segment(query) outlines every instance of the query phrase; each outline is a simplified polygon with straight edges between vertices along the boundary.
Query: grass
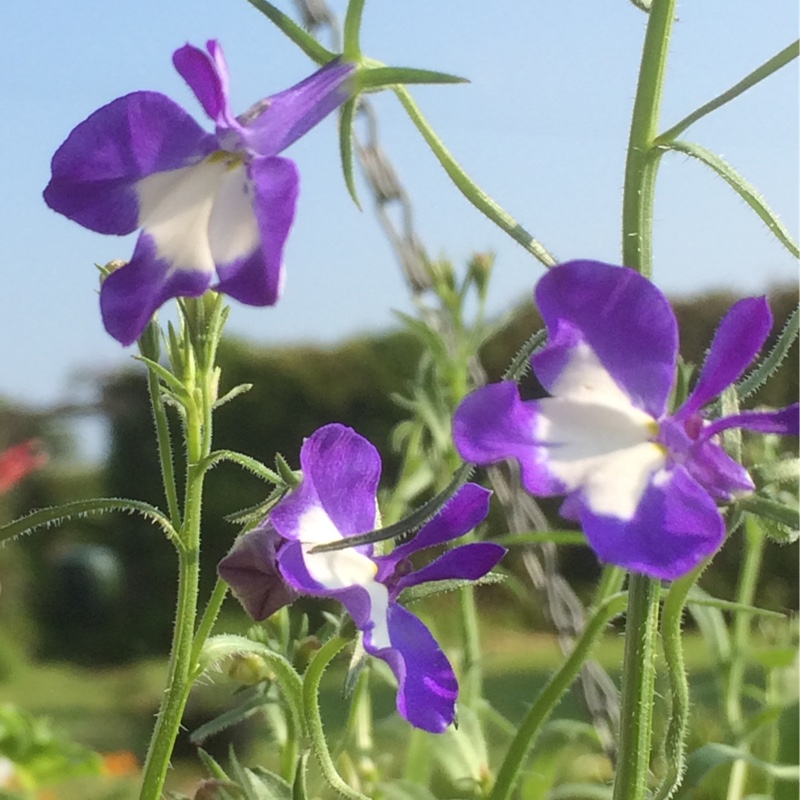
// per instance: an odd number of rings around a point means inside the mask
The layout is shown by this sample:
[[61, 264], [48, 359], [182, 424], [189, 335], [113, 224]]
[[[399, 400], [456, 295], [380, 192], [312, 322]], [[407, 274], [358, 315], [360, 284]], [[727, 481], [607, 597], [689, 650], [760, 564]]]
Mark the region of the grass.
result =
[[[71, 737], [102, 752], [131, 751], [142, 761], [163, 685], [166, 667], [163, 660], [148, 660], [120, 667], [88, 669], [66, 664], [36, 663], [15, 669], [0, 684], [0, 702], [13, 702], [36, 714], [45, 716]], [[493, 705], [513, 723], [519, 720], [528, 704], [561, 661], [561, 653], [554, 636], [502, 630], [486, 636], [483, 650], [486, 693]], [[226, 677], [206, 683], [196, 688], [187, 712], [186, 724], [189, 732], [221, 711], [230, 703], [233, 685]], [[715, 694], [707, 650], [699, 636], [687, 637], [687, 662], [694, 673], [698, 694], [709, 700]], [[342, 666], [329, 674], [321, 699], [324, 717], [333, 732], [343, 727], [347, 706], [341, 698]], [[623, 639], [611, 634], [598, 644], [595, 655], [600, 662], [613, 673], [618, 672], [622, 657]], [[394, 706], [393, 691], [379, 681], [375, 681], [374, 707], [377, 717], [391, 719]], [[578, 693], [573, 689], [558, 709], [557, 716], [579, 719], [585, 718]], [[193, 748], [184, 735], [176, 751], [176, 764], [193, 755]], [[196, 780], [195, 768], [186, 763], [190, 778], [184, 775], [181, 766], [172, 777], [172, 785]], [[214, 740], [208, 743], [220, 758], [225, 758], [229, 739], [214, 749]], [[242, 733], [258, 734], [258, 727], [254, 726]], [[245, 740], [238, 740], [237, 749], [246, 744]]]

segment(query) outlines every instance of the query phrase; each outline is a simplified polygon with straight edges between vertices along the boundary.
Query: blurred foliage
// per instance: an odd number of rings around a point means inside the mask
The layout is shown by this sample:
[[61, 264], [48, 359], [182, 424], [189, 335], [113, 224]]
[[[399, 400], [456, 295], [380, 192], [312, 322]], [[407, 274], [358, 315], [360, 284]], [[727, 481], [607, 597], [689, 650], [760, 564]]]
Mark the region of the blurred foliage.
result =
[[[108, 518], [89, 518], [23, 539], [14, 547], [0, 549], [0, 569], [5, 609], [0, 611], [0, 632], [16, 625], [22, 641], [28, 641], [18, 618], [23, 596], [37, 617], [39, 654], [95, 662], [119, 662], [167, 649], [175, 600], [175, 555], [160, 533], [138, 518], [119, 514]], [[267, 349], [231, 339], [222, 348], [223, 382], [221, 394], [239, 383], [253, 383], [253, 389], [221, 408], [215, 418], [215, 447], [237, 450], [270, 464], [278, 451], [295, 467], [303, 438], [331, 420], [352, 426], [378, 446], [384, 463], [384, 483], [390, 486], [401, 465], [390, 444], [392, 429], [408, 415], [392, 398], [393, 392], [407, 395], [416, 375], [421, 352], [418, 340], [409, 332], [394, 332], [378, 336], [357, 338], [335, 347], [297, 346]], [[131, 368], [104, 381], [102, 405], [110, 433], [109, 455], [104, 471], [48, 468], [2, 499], [5, 519], [30, 508], [98, 495], [126, 496], [163, 506], [161, 479], [154, 445], [153, 426], [143, 370]], [[210, 473], [207, 484], [203, 546], [204, 595], [210, 592], [216, 562], [227, 552], [238, 530], [222, 517], [264, 500], [270, 488], [234, 465], [223, 464]], [[683, 358], [700, 364], [719, 321], [737, 298], [724, 293], [673, 303], [680, 324]], [[797, 553], [771, 544], [766, 551], [758, 602], [773, 608], [797, 608]], [[542, 324], [529, 301], [510, 315], [508, 325], [482, 349], [482, 359], [490, 380], [497, 380], [521, 346]], [[732, 597], [742, 538], [734, 534], [703, 579], [711, 591], [721, 597]], [[590, 550], [580, 547], [562, 548], [561, 571], [580, 591], [597, 577], [597, 564]], [[798, 370], [786, 367], [756, 397], [756, 402], [780, 407], [798, 399]], [[6, 444], [45, 432], [44, 419], [16, 411], [13, 426], [0, 424], [0, 439]], [[783, 290], [770, 295], [775, 322], [768, 349], [797, 301], [796, 290]], [[183, 470], [179, 424], [173, 417], [173, 437], [178, 476]], [[530, 374], [523, 379], [523, 394], [531, 398], [542, 392]], [[519, 619], [529, 624], [542, 618], [534, 609], [523, 610]], [[490, 603], [503, 595], [502, 591], [485, 593], [484, 602]], [[63, 447], [63, 421], [56, 419], [59, 447]], [[558, 503], [543, 503], [548, 514], [555, 515]], [[796, 343], [787, 363], [798, 363]]]

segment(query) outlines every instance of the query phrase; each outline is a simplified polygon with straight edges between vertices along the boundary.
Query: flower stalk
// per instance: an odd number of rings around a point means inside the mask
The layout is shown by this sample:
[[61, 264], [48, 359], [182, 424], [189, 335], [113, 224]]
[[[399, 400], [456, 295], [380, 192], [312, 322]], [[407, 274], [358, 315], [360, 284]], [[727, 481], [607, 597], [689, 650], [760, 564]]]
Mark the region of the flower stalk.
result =
[[[653, 0], [649, 15], [632, 118], [625, 173], [622, 220], [622, 263], [649, 278], [652, 274], [652, 240], [655, 185], [659, 153], [653, 146], [657, 133], [669, 45], [676, 4], [675, 0]], [[614, 800], [642, 800], [646, 797], [649, 772], [656, 668], [655, 661], [659, 619], [660, 581], [633, 573], [630, 578], [623, 673], [619, 749], [613, 796]]]

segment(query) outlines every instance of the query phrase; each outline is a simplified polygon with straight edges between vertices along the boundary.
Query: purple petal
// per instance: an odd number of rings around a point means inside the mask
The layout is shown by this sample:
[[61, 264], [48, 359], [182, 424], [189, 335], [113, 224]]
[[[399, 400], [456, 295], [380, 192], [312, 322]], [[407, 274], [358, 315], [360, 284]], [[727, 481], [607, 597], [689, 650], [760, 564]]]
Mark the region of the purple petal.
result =
[[218, 565], [218, 572], [221, 578], [229, 584], [234, 595], [253, 619], [259, 621], [266, 619], [282, 607], [294, 601], [298, 596], [298, 592], [286, 583], [277, 567], [276, 552], [283, 541], [274, 529], [268, 526], [243, 535], [234, 545], [231, 551]]
[[195, 95], [206, 113], [218, 126], [229, 127], [235, 121], [229, 109], [228, 94], [228, 71], [222, 49], [214, 39], [207, 43], [208, 53], [190, 44], [176, 50], [173, 56], [173, 64]]
[[685, 574], [718, 549], [724, 540], [725, 530], [722, 518], [712, 498], [682, 467], [677, 466], [671, 470], [658, 473], [645, 493], [633, 518], [628, 520], [593, 514], [577, 495], [569, 498], [572, 508], [578, 510], [581, 523], [590, 544], [602, 561], [656, 578], [675, 579]]
[[375, 649], [365, 636], [365, 649], [373, 655], [382, 659], [390, 666], [398, 681], [397, 707], [400, 714], [414, 726], [433, 733], [441, 733], [453, 722], [458, 691], [458, 684], [451, 666], [438, 644], [424, 624], [415, 616], [398, 604], [390, 603], [388, 609], [388, 628], [391, 641], [391, 648]]
[[399, 579], [393, 588], [397, 592], [409, 587], [434, 581], [461, 579], [466, 580], [476, 580], [487, 574], [503, 557], [507, 551], [503, 546], [489, 542], [476, 542], [453, 548], [426, 566]]
[[737, 380], [761, 349], [772, 326], [772, 317], [766, 297], [742, 299], [733, 306], [722, 320], [716, 332], [696, 385], [687, 400], [674, 416], [679, 419], [686, 419], [719, 395], [725, 388]]
[[179, 106], [163, 95], [151, 92], [137, 92], [115, 100], [95, 112], [73, 130], [52, 158], [52, 178], [44, 193], [45, 200], [50, 207], [91, 230], [106, 234], [127, 234], [139, 227], [139, 200], [136, 190], [137, 181], [152, 174], [185, 167], [198, 162], [218, 148], [217, 139], [206, 132]]
[[[299, 176], [295, 164], [287, 159], [275, 157], [254, 158], [248, 169], [248, 176], [253, 197], [246, 194], [244, 187], [238, 187], [239, 195], [233, 194], [237, 187], [231, 185], [232, 191], [218, 194], [212, 212], [209, 225], [209, 240], [220, 281], [215, 289], [249, 305], [262, 306], [273, 305], [278, 299], [282, 286], [284, 246], [294, 219], [299, 191]], [[257, 237], [254, 242], [252, 232], [243, 230], [251, 224]]]
[[131, 262], [111, 273], [103, 282], [100, 294], [100, 303], [103, 322], [107, 332], [125, 346], [132, 344], [139, 338], [156, 310], [168, 299], [180, 296], [196, 297], [202, 295], [211, 284], [211, 275], [203, 271], [174, 269], [172, 264], [158, 257], [155, 245], [151, 237], [143, 232], [139, 238]]
[[376, 524], [376, 495], [381, 469], [380, 457], [373, 445], [350, 428], [339, 424], [331, 424], [317, 430], [303, 444], [300, 456], [303, 479], [299, 487], [271, 511], [270, 519], [280, 534], [289, 539], [297, 539], [300, 534], [300, 519], [311, 509], [322, 508], [343, 537], [372, 530]]
[[800, 404], [795, 403], [783, 409], [766, 411], [746, 411], [716, 420], [702, 429], [701, 438], [706, 439], [724, 430], [731, 428], [742, 428], [763, 433], [798, 436], [798, 416], [800, 412]]
[[477, 484], [467, 483], [451, 498], [432, 520], [425, 524], [415, 536], [408, 542], [395, 548], [389, 555], [382, 558], [382, 560], [399, 560], [408, 557], [413, 553], [426, 548], [441, 544], [461, 536], [474, 529], [488, 515], [491, 492]]
[[698, 440], [689, 450], [685, 463], [685, 467], [696, 481], [717, 500], [729, 503], [737, 494], [754, 491], [755, 487], [748, 473], [742, 465], [727, 455], [721, 446], [709, 440]]
[[565, 367], [571, 360], [573, 350], [584, 342], [595, 353], [601, 364], [636, 407], [657, 418], [664, 414], [674, 378], [678, 341], [676, 320], [666, 298], [651, 282], [632, 270], [592, 261], [572, 261], [551, 269], [538, 283], [535, 294], [537, 303], [549, 332], [548, 345], [531, 359], [533, 368], [542, 385], [552, 394], [558, 394], [556, 387]]
[[533, 494], [557, 494], [563, 492], [564, 486], [546, 471], [547, 452], [544, 448], [538, 447], [535, 439], [536, 417], [535, 403], [521, 401], [516, 383], [502, 382], [479, 388], [462, 401], [453, 418], [453, 437], [457, 450], [466, 461], [481, 465], [492, 464], [510, 458], [519, 460], [526, 485]]
[[302, 136], [350, 97], [348, 81], [355, 69], [355, 65], [334, 60], [302, 82], [259, 103], [239, 117], [239, 122], [244, 128], [244, 134], [249, 150], [263, 156], [276, 155]]

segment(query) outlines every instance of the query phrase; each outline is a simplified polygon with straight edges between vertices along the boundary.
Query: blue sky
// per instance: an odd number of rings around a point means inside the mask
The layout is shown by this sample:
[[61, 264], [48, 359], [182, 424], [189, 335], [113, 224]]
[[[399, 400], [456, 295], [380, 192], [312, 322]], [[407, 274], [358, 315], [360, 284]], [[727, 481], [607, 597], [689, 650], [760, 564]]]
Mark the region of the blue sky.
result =
[[[164, 92], [203, 120], [202, 112], [171, 65], [171, 53], [183, 43], [219, 38], [229, 61], [234, 109], [239, 110], [309, 74], [311, 63], [245, 0], [141, 0], [130, 4], [88, 0], [41, 0], [36, 3], [5, 3], [0, 16], [6, 35], [0, 61], [7, 119], [0, 128], [3, 180], [0, 250], [5, 298], [0, 341], [0, 396], [41, 406], [76, 395], [81, 375], [113, 370], [131, 356], [104, 332], [97, 309], [95, 263], [129, 256], [135, 240], [95, 235], [48, 210], [41, 199], [53, 152], [77, 123], [113, 98], [142, 88]], [[646, 16], [625, 0], [496, 0], [372, 2], [367, 3], [362, 42], [366, 53], [387, 63], [438, 69], [469, 77], [470, 85], [420, 88], [413, 94], [445, 142], [477, 182], [562, 260], [579, 256], [619, 262], [619, 221], [625, 147]], [[410, 309], [397, 264], [373, 217], [370, 199], [362, 184], [363, 213], [350, 202], [340, 177], [335, 121], [327, 120], [288, 152], [301, 167], [302, 186], [298, 218], [287, 249], [287, 283], [281, 304], [272, 309], [233, 308], [229, 331], [262, 344], [296, 341], [331, 343], [353, 334], [384, 329], [395, 323], [390, 309]], [[797, 281], [796, 263], [735, 194], [699, 165], [671, 155], [660, 170], [656, 208], [655, 279], [666, 291], [681, 295], [719, 287], [759, 293], [775, 282]], [[413, 201], [417, 226], [428, 251], [463, 263], [474, 250], [495, 250], [497, 257], [491, 307], [498, 313], [529, 292], [543, 270], [529, 255], [476, 212], [452, 186], [395, 101], [389, 94], [375, 97], [381, 139]], [[682, 2], [675, 30], [663, 114], [664, 128], [725, 89], [796, 38], [798, 24], [796, 3]], [[721, 154], [759, 188], [796, 237], [798, 212], [798, 75], [796, 62], [685, 134]], [[331, 7], [343, 14], [345, 2], [331, 0]], [[277, 0], [289, 14], [295, 11], [289, 0]]]

